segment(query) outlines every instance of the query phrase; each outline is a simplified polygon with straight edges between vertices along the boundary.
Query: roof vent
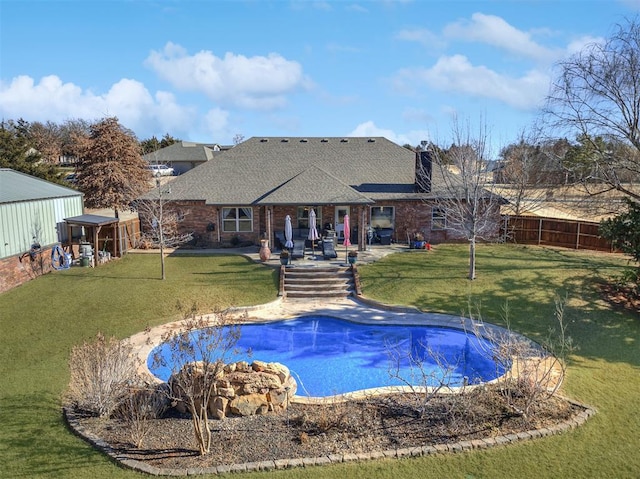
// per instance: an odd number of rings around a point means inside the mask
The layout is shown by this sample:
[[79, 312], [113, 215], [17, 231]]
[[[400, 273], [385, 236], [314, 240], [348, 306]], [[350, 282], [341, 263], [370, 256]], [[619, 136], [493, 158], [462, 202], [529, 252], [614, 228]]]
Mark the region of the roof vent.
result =
[[321, 138], [321, 142], [325, 143], [329, 141], [327, 138], [323, 138], [322, 140]]
[[268, 142], [268, 139], [267, 138], [263, 138], [259, 141], [264, 142]]
[[372, 143], [376, 141], [375, 139], [371, 138], [369, 138], [368, 141], [370, 143]]
[[306, 143], [309, 141], [305, 138], [304, 138], [299, 141], [302, 143]]
[[347, 143], [349, 140], [347, 138], [343, 138], [342, 140], [341, 138], [341, 143]]
[[289, 141], [289, 139], [288, 138], [285, 138], [281, 139], [281, 142], [286, 143], [290, 142]]

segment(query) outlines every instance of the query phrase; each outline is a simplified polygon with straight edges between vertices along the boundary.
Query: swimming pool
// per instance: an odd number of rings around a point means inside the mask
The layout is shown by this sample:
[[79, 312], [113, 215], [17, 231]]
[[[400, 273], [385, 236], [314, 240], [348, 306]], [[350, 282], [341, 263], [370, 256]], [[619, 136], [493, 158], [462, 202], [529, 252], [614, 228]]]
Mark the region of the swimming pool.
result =
[[[380, 387], [405, 385], [402, 381], [390, 376], [388, 367], [400, 364], [399, 376], [418, 386], [423, 385], [422, 372], [433, 375], [432, 387], [437, 384], [444, 373], [432, 356], [438, 356], [448, 365], [447, 382], [449, 386], [460, 386], [465, 382], [475, 384], [492, 380], [504, 373], [489, 356], [490, 344], [486, 341], [461, 330], [444, 327], [357, 323], [326, 316], [305, 316], [295, 319], [263, 323], [243, 324], [237, 348], [242, 351], [251, 350], [251, 354], [239, 353], [226, 361], [255, 360], [281, 363], [287, 366], [298, 383], [297, 396], [323, 397]], [[169, 347], [162, 343], [152, 351], [147, 360], [148, 369], [161, 380], [167, 381], [171, 373], [171, 366], [161, 367], [154, 364], [153, 358], [159, 353], [168, 363], [171, 356]], [[422, 371], [418, 371], [407, 357], [409, 353], [423, 361]], [[399, 361], [390, 359], [390, 351], [395, 351], [394, 356], [403, 358]]]

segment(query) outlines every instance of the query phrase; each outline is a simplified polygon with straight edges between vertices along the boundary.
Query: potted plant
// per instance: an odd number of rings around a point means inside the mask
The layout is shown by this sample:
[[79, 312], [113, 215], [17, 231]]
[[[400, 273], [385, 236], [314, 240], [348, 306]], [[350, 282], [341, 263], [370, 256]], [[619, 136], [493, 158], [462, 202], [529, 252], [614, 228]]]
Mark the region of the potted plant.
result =
[[280, 261], [281, 265], [285, 265], [289, 264], [290, 257], [290, 253], [288, 249], [283, 249], [280, 254]]
[[423, 234], [421, 232], [417, 232], [416, 234], [415, 232], [413, 244], [414, 249], [424, 249], [425, 247], [425, 242]]
[[357, 260], [357, 254], [358, 254], [356, 250], [353, 250], [348, 252], [348, 263], [351, 264], [355, 264]]

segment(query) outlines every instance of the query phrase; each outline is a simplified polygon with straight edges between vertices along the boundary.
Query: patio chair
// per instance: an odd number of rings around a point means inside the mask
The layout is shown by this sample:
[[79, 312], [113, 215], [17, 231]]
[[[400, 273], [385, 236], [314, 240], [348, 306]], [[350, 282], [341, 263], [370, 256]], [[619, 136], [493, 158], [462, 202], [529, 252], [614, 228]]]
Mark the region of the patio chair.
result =
[[305, 240], [296, 240], [298, 241], [294, 241], [294, 243], [293, 250], [291, 255], [292, 259], [295, 259], [304, 258], [305, 246]]
[[274, 232], [275, 240], [275, 244], [274, 246], [278, 249], [282, 250], [285, 246], [286, 241], [284, 233], [279, 231]]
[[326, 238], [322, 240], [322, 244], [323, 254], [324, 259], [330, 259], [337, 258], [337, 254], [334, 247], [334, 243], [333, 239], [327, 238]]

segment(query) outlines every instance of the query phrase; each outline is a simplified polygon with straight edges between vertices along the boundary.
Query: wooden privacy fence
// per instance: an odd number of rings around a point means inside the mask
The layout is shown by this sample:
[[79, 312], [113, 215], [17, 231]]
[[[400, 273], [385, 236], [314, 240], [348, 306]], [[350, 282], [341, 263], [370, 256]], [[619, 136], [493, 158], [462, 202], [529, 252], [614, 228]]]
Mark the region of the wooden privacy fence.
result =
[[506, 241], [521, 244], [532, 244], [563, 247], [577, 249], [583, 249], [612, 252], [614, 251], [610, 241], [603, 238], [599, 235], [599, 223], [582, 221], [543, 217], [525, 216], [503, 216], [502, 231], [502, 236]]

